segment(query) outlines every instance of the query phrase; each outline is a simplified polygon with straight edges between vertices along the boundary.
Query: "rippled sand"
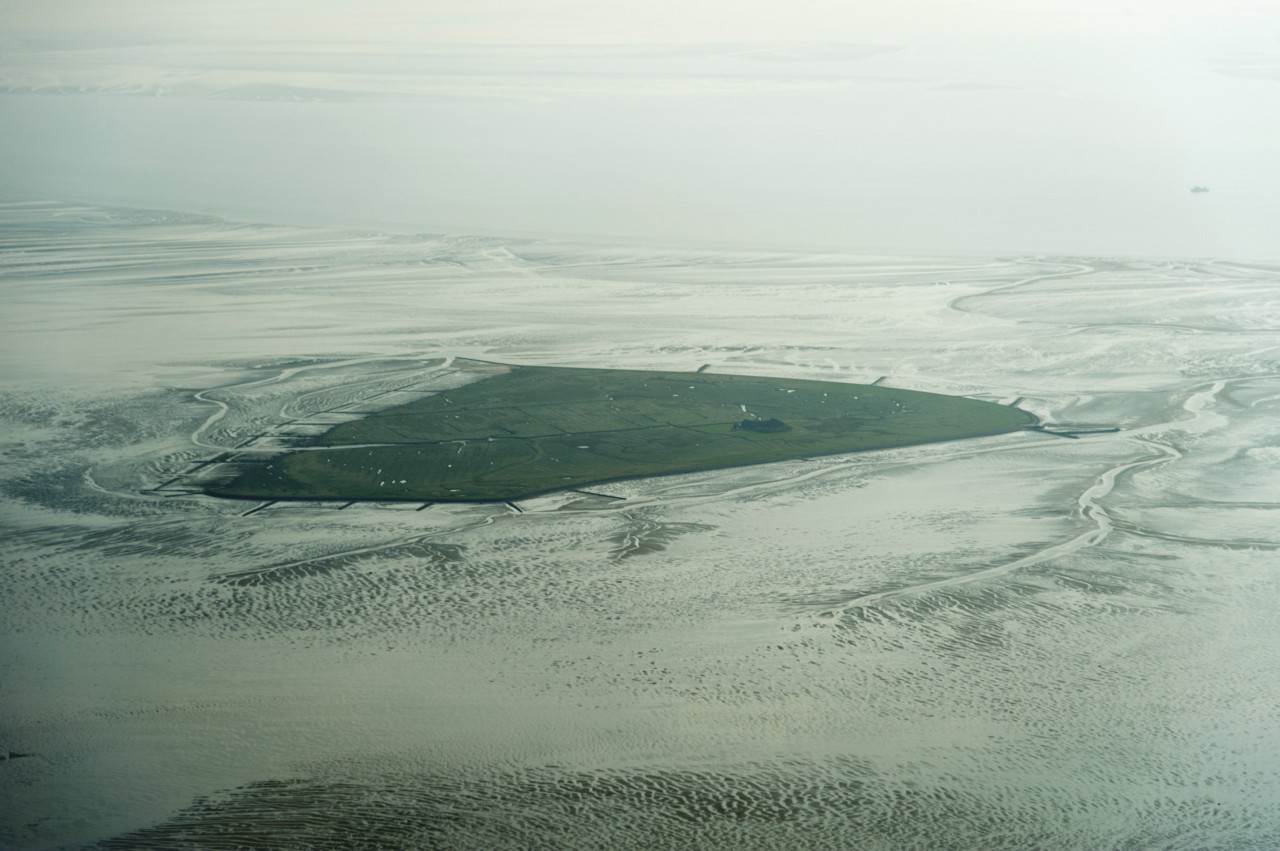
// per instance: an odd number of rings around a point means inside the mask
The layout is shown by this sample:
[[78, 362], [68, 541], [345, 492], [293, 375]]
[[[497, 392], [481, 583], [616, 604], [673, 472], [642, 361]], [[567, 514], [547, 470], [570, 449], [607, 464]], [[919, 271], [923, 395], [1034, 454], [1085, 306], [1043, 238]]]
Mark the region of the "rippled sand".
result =
[[[355, 847], [1264, 848], [1280, 846], [1280, 716], [1275, 703], [1280, 482], [1280, 270], [1259, 264], [1078, 258], [959, 259], [716, 252], [328, 231], [50, 204], [0, 205], [3, 554], [0, 602], [0, 844], [7, 848]], [[453, 368], [460, 357], [523, 363], [715, 371], [865, 382], [1015, 402], [1063, 429], [1118, 428], [1073, 439], [1032, 433], [625, 483], [505, 505], [239, 504], [193, 494], [210, 460], [231, 447], [269, 449], [279, 437], [467, 378]]]

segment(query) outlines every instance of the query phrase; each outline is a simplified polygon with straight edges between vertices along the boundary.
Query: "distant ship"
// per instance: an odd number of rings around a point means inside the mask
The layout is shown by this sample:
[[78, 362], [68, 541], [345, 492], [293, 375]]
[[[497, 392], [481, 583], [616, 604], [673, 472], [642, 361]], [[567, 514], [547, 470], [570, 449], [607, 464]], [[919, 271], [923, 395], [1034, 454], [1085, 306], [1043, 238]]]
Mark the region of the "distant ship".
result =
[[1206, 193], [1210, 191], [1208, 187], [1198, 185], [1193, 187], [1189, 190], [1193, 193]]

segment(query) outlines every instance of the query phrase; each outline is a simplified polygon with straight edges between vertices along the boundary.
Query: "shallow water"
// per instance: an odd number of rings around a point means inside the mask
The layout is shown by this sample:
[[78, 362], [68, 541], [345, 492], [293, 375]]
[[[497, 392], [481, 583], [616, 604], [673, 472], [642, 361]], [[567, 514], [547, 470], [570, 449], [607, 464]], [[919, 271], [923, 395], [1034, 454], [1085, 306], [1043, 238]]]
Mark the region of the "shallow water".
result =
[[[1280, 481], [1280, 268], [1253, 264], [1038, 257], [992, 259], [680, 250], [253, 225], [201, 217], [37, 203], [0, 206], [0, 245], [4, 558], [0, 579], [0, 751], [0, 830], [3, 847], [347, 847], [1268, 848], [1280, 845], [1280, 712], [1275, 701]], [[456, 357], [550, 365], [682, 369], [866, 382], [1014, 402], [1062, 428], [1118, 428], [1073, 439], [1033, 433], [624, 483], [507, 506], [234, 503], [193, 494], [204, 461], [242, 443], [458, 380]]]

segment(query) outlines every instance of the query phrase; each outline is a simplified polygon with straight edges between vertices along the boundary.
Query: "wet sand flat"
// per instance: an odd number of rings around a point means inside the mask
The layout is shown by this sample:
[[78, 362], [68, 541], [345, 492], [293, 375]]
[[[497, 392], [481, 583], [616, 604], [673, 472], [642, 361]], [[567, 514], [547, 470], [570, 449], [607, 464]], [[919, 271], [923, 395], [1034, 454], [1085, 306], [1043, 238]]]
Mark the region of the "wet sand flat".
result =
[[[0, 561], [0, 752], [22, 755], [0, 761], [0, 844], [7, 848], [269, 846], [286, 833], [299, 847], [466, 847], [1261, 848], [1280, 844], [1280, 719], [1274, 711], [1277, 477], [1280, 473], [1278, 269], [1261, 263], [1076, 257], [974, 258], [700, 250], [259, 225], [191, 215], [45, 203], [0, 204], [0, 452], [4, 554]], [[1079, 439], [1029, 432], [627, 482], [502, 504], [243, 503], [214, 499], [185, 486], [194, 469], [290, 421], [328, 428], [326, 414], [459, 385], [450, 357], [513, 363], [735, 373], [907, 388], [1013, 404]]]

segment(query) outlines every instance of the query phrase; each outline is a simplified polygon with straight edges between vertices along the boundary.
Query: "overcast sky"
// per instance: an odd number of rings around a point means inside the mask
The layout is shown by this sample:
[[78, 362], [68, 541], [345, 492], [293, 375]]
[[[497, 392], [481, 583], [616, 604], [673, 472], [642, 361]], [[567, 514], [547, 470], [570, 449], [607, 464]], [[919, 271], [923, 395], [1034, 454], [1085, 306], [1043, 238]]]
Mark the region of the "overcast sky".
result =
[[1, 191], [262, 217], [465, 231], [574, 233], [734, 242], [957, 250], [1274, 255], [1280, 188], [1280, 3], [1216, 0], [895, 0], [891, 2], [667, 0], [613, 4], [574, 0], [441, 0], [354, 4], [315, 0], [252, 2], [12, 0], [0, 6]]
[[425, 2], [373, 2], [357, 4], [335, 0], [226, 0], [198, 2], [167, 0], [10, 0], [0, 8], [0, 20], [8, 39], [76, 34], [228, 40], [260, 39], [425, 40], [433, 42], [528, 43], [638, 43], [771, 41], [776, 40], [824, 41], [910, 39], [931, 31], [961, 39], [991, 35], [1004, 38], [1028, 27], [1034, 30], [1076, 30], [1098, 35], [1100, 31], [1143, 33], [1180, 21], [1212, 22], [1230, 18], [1275, 22], [1276, 3], [1259, 0], [860, 0], [733, 0], [652, 0], [602, 3], [589, 0], [429, 0]]

